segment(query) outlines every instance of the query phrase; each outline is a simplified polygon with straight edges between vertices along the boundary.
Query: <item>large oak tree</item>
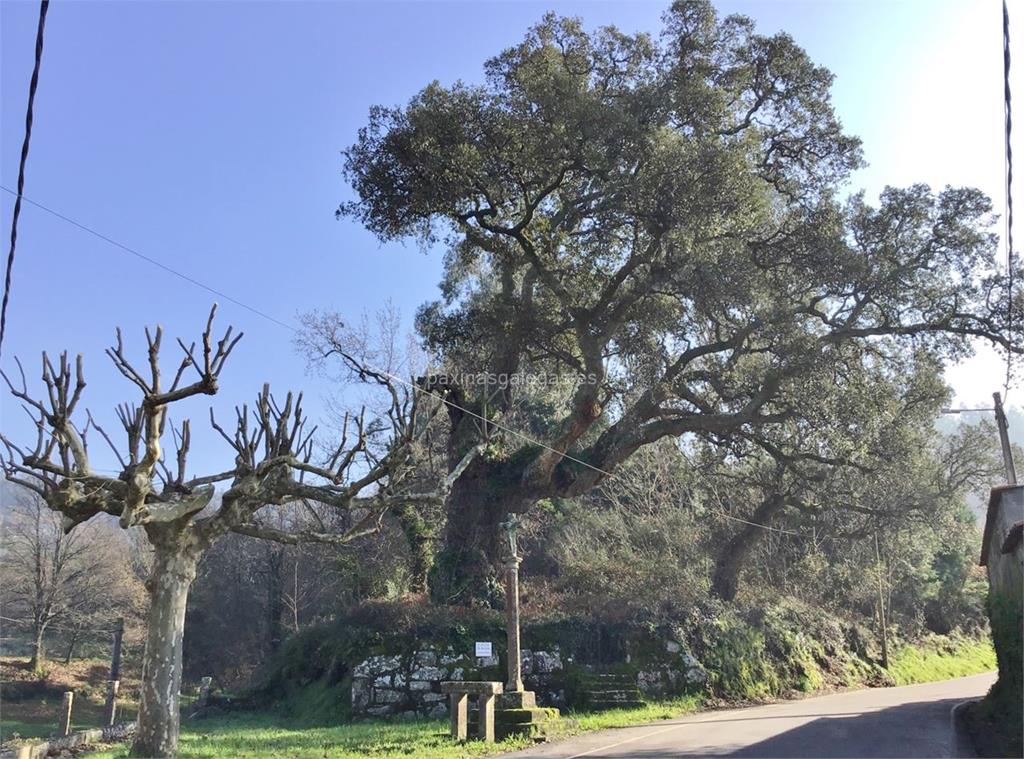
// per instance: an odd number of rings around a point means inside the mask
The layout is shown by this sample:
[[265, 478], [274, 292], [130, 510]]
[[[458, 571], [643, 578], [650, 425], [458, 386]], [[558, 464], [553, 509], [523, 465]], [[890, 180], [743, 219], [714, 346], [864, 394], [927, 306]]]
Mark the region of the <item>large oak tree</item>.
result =
[[[444, 367], [431, 381], [452, 403], [449, 457], [454, 463], [475, 441], [479, 417], [509, 420], [524, 385], [503, 379], [513, 374], [559, 372], [586, 377], [549, 409], [537, 444], [512, 436], [471, 465], [449, 495], [446, 546], [433, 575], [440, 595], [449, 600], [472, 588], [493, 546], [497, 522], [545, 497], [580, 495], [597, 485], [639, 448], [667, 436], [699, 435], [724, 440], [804, 417], [803, 389], [869, 362], [884, 362], [913, 348], [947, 358], [966, 354], [974, 337], [1011, 348], [1005, 280], [997, 271], [990, 201], [975, 189], [886, 188], [875, 207], [859, 194], [842, 203], [842, 185], [862, 162], [858, 140], [844, 133], [830, 102], [831, 73], [813, 63], [788, 34], [760, 35], [744, 16], [719, 17], [708, 2], [679, 0], [665, 14], [661, 36], [584, 29], [579, 20], [548, 15], [518, 44], [486, 62], [484, 83], [429, 84], [402, 108], [376, 107], [346, 155], [346, 170], [357, 197], [339, 208], [384, 239], [413, 237], [448, 248], [442, 300], [423, 308], [418, 327]], [[494, 384], [467, 383], [465, 376], [491, 372]]]

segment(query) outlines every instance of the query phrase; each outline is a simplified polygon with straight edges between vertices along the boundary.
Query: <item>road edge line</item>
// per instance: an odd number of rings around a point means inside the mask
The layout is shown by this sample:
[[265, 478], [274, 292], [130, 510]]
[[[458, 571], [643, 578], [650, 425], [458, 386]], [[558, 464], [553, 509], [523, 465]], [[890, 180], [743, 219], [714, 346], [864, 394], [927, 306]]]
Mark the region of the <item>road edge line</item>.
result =
[[960, 759], [974, 759], [978, 756], [974, 747], [973, 741], [962, 723], [962, 711], [972, 704], [977, 703], [982, 699], [974, 698], [964, 700], [954, 705], [950, 710], [951, 736], [950, 756]]

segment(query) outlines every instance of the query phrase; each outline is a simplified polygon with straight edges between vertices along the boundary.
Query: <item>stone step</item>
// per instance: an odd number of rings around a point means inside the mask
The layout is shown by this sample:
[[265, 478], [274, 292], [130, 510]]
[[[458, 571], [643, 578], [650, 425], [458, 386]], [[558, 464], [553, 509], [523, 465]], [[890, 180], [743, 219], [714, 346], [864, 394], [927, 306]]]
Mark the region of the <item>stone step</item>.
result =
[[642, 695], [637, 686], [636, 675], [628, 673], [604, 672], [595, 672], [585, 675], [582, 679], [585, 703], [588, 708], [595, 710], [603, 710], [620, 708], [640, 708], [646, 705]]
[[584, 691], [589, 698], [600, 700], [625, 700], [641, 698], [641, 693], [635, 686], [631, 688], [621, 689], [589, 689]]
[[637, 699], [632, 700], [610, 700], [606, 701], [598, 700], [590, 700], [587, 704], [588, 708], [596, 711], [614, 709], [621, 709], [642, 708], [647, 705], [645, 701]]
[[620, 675], [616, 674], [600, 674], [598, 675], [585, 675], [580, 679], [587, 684], [591, 684], [596, 686], [610, 683], [617, 684], [621, 684], [636, 685], [636, 678], [634, 675], [624, 674]]
[[617, 682], [619, 681], [603, 681], [599, 682], [585, 682], [581, 683], [581, 689], [597, 691], [602, 690], [632, 690], [638, 687], [637, 683], [633, 681]]
[[[559, 718], [559, 709], [550, 707], [535, 707], [531, 708], [495, 709], [495, 724], [517, 725], [539, 723]], [[471, 728], [477, 723], [478, 712], [470, 711], [468, 718], [468, 723]]]
[[[512, 735], [528, 737], [537, 740], [543, 739], [550, 733], [557, 730], [560, 717], [559, 709], [547, 707], [535, 707], [531, 708], [495, 709], [495, 728], [497, 740], [501, 740]], [[469, 734], [474, 735], [477, 714], [471, 711], [469, 717]]]

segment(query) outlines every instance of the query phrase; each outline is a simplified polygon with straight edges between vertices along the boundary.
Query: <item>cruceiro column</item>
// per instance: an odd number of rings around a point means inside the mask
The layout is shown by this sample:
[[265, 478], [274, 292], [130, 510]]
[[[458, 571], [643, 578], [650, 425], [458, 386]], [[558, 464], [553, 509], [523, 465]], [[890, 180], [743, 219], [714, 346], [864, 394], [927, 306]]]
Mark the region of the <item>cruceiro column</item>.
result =
[[521, 658], [518, 579], [520, 558], [516, 556], [511, 556], [505, 560], [506, 588], [506, 614], [507, 638], [508, 681], [505, 687], [505, 692], [520, 692], [524, 690], [521, 674]]
[[501, 525], [506, 536], [504, 556], [507, 640], [508, 681], [504, 693], [497, 697], [498, 702], [495, 717], [496, 736], [499, 741], [511, 735], [529, 736], [535, 738], [544, 736], [551, 728], [553, 721], [558, 719], [558, 710], [553, 708], [541, 708], [537, 706], [535, 692], [525, 690], [522, 678], [520, 633], [519, 576], [520, 557], [517, 549], [516, 534], [519, 522], [515, 514], [511, 514]]
[[508, 676], [508, 681], [505, 687], [505, 693], [518, 693], [524, 690], [521, 674], [521, 661], [518, 578], [520, 559], [517, 548], [517, 531], [519, 524], [518, 518], [514, 513], [509, 515], [506, 521], [499, 523], [505, 534], [504, 555]]

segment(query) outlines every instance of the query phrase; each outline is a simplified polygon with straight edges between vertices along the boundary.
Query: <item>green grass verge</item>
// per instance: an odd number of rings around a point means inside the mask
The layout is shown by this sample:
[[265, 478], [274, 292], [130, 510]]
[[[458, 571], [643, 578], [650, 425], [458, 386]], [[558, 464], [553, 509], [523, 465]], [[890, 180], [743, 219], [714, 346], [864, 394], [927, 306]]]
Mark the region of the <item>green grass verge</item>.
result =
[[649, 703], [644, 707], [632, 709], [615, 709], [597, 712], [570, 712], [567, 716], [577, 723], [580, 731], [590, 731], [631, 726], [661, 720], [671, 719], [698, 711], [703, 703], [703, 696], [692, 695], [670, 700]]
[[[512, 739], [494, 745], [473, 741], [454, 745], [448, 735], [448, 721], [369, 721], [325, 726], [303, 722], [279, 713], [246, 713], [183, 723], [180, 756], [184, 759], [218, 757], [248, 757], [302, 759], [354, 759], [365, 757], [376, 759], [464, 759], [494, 755], [532, 745], [524, 739]], [[921, 683], [964, 676], [993, 670], [996, 666], [994, 650], [988, 641], [942, 639], [923, 645], [902, 648], [895, 653], [889, 672], [897, 684]], [[704, 701], [700, 696], [687, 696], [671, 700], [651, 703], [642, 708], [568, 713], [566, 734], [637, 725], [681, 716], [699, 711]], [[128, 753], [126, 746], [90, 754], [90, 759], [120, 759]], [[30, 725], [18, 725], [26, 735]]]
[[897, 685], [905, 685], [950, 679], [988, 672], [996, 669], [996, 654], [989, 639], [982, 640], [970, 639], [946, 639], [940, 643], [907, 646], [897, 651], [890, 664], [889, 672]]
[[[266, 715], [251, 714], [198, 721], [183, 725], [179, 756], [183, 758], [218, 757], [255, 757], [301, 759], [321, 759], [327, 755], [335, 759], [353, 759], [368, 757], [383, 759], [419, 757], [426, 759], [459, 759], [492, 755], [526, 746], [527, 742], [513, 740], [492, 744], [477, 742], [453, 744], [447, 733], [447, 721], [385, 722], [369, 722], [320, 727], [301, 726]], [[127, 747], [88, 755], [91, 759], [110, 759], [127, 756]]]
[[[263, 714], [248, 714], [208, 719], [183, 724], [180, 755], [184, 759], [218, 757], [249, 757], [319, 759], [329, 755], [333, 759], [355, 759], [366, 757], [377, 759], [460, 759], [493, 755], [530, 746], [533, 742], [518, 737], [492, 744], [473, 741], [455, 745], [448, 736], [448, 721], [362, 722], [332, 726], [310, 726], [275, 715]], [[702, 702], [696, 696], [648, 704], [644, 708], [569, 714], [573, 732], [584, 732], [639, 724], [678, 716], [696, 711]], [[89, 754], [90, 759], [119, 759], [126, 756], [127, 747]]]

